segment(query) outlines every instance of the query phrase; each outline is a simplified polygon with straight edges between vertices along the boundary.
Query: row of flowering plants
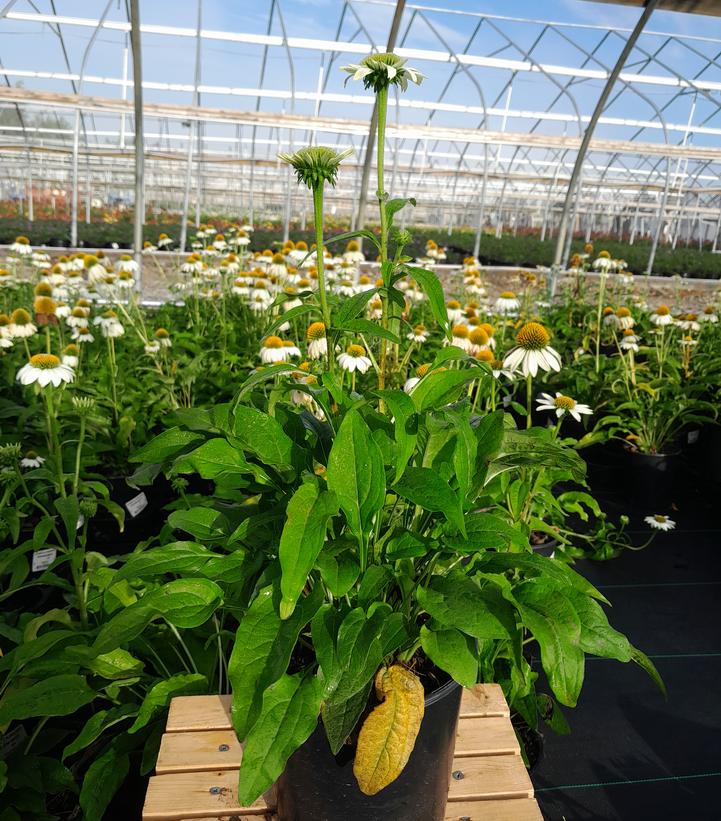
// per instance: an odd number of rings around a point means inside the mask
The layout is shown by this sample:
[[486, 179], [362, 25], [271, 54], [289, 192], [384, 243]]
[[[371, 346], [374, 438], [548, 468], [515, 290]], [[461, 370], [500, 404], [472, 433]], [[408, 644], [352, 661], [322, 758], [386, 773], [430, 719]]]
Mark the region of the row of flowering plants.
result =
[[[321, 721], [332, 751], [352, 746], [359, 790], [378, 794], [403, 771], [422, 721], [424, 698], [439, 680], [500, 682], [514, 711], [529, 725], [565, 726], [559, 705], [574, 706], [580, 696], [587, 654], [637, 662], [659, 681], [651, 662], [606, 621], [604, 596], [570, 566], [582, 550], [611, 555], [629, 544], [622, 521], [610, 525], [586, 484], [583, 449], [610, 437], [646, 453], [661, 453], [685, 427], [714, 420], [719, 397], [719, 325], [714, 304], [693, 317], [678, 306], [644, 305], [642, 291], [624, 267], [580, 259], [569, 287], [549, 302], [539, 273], [522, 273], [491, 298], [478, 260], [466, 258], [454, 294], [445, 294], [432, 268], [444, 255], [435, 241], [415, 260], [406, 251], [412, 237], [396, 227], [396, 214], [415, 203], [385, 194], [383, 166], [387, 89], [423, 79], [394, 55], [373, 55], [350, 72], [378, 94], [378, 233], [364, 231], [324, 240], [324, 193], [342, 171], [343, 153], [315, 146], [283, 157], [313, 196], [315, 243], [288, 242], [275, 251], [252, 251], [252, 226], [203, 226], [170, 285], [171, 299], [157, 308], [137, 301], [135, 260], [90, 254], [51, 259], [19, 237], [0, 276], [0, 368], [7, 390], [0, 406], [2, 640], [0, 724], [16, 734], [0, 767], [0, 783], [18, 818], [39, 818], [78, 801], [88, 819], [100, 819], [129, 771], [150, 772], [163, 728], [163, 711], [174, 694], [233, 692], [233, 727], [245, 743], [239, 797], [250, 803], [271, 784]], [[131, 556], [117, 556], [111, 532], [102, 551], [90, 538], [93, 520], [104, 510], [121, 526], [132, 513], [112, 499], [107, 476], [126, 474], [139, 490], [167, 475], [175, 498]], [[551, 535], [559, 546], [553, 559], [532, 550], [537, 534]], [[649, 511], [650, 526], [659, 530], [673, 526], [664, 511]], [[150, 267], [167, 238], [159, 235], [144, 259]], [[549, 687], [540, 684], [531, 653], [538, 653]], [[409, 721], [389, 720], [389, 702]], [[590, 265], [601, 271], [601, 280], [585, 281]], [[578, 518], [596, 527], [575, 532]]]

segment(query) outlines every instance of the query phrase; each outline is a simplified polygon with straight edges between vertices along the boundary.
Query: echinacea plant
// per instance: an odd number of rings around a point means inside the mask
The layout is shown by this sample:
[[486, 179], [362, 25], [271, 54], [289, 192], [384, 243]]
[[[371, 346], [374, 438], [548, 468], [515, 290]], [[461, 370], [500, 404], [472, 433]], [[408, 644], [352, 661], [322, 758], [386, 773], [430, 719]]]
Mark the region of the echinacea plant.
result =
[[[138, 481], [163, 469], [176, 483], [191, 473], [214, 483], [214, 492], [171, 514], [166, 534], [188, 533], [190, 538], [137, 552], [123, 569], [128, 578], [137, 570], [159, 580], [169, 573], [202, 576], [217, 562], [234, 562], [226, 578], [215, 576], [223, 597], [211, 603], [218, 636], [218, 667], [232, 696], [232, 723], [244, 747], [238, 797], [243, 804], [252, 802], [279, 777], [288, 758], [322, 722], [333, 753], [357, 737], [354, 771], [361, 791], [374, 795], [401, 773], [413, 747], [431, 680], [418, 672], [433, 666], [438, 677], [464, 685], [500, 681], [511, 704], [532, 725], [548, 713], [549, 696], [536, 690], [538, 675], [522, 652], [525, 645], [537, 643], [550, 689], [560, 704], [575, 706], [582, 686], [586, 653], [640, 664], [658, 681], [652, 662], [607, 623], [603, 595], [567, 565], [530, 552], [531, 518], [509, 506], [509, 486], [519, 499], [532, 495], [534, 477], [544, 469], [571, 481], [582, 482], [585, 468], [575, 450], [543, 427], [520, 431], [504, 410], [477, 413], [479, 392], [492, 390], [494, 362], [449, 344], [432, 356], [406, 394], [398, 349], [411, 328], [402, 317], [408, 306], [400, 282], [411, 277], [449, 343], [453, 339], [442, 287], [433, 272], [411, 265], [403, 252], [410, 235], [393, 229], [394, 215], [413, 201], [387, 197], [383, 179], [383, 135], [388, 86], [422, 79], [394, 55], [372, 55], [348, 70], [378, 94], [378, 193], [382, 233], [355, 232], [375, 245], [381, 260], [380, 281], [346, 299], [333, 295], [323, 275], [323, 185], [334, 182], [339, 155], [311, 147], [286, 158], [314, 194], [318, 293], [282, 314], [263, 331], [267, 342], [282, 324], [306, 315], [311, 321], [307, 336], [318, 357], [300, 367], [283, 361], [257, 369], [241, 384], [232, 402], [175, 414], [175, 424], [137, 452]], [[543, 326], [531, 324], [521, 331], [512, 357], [531, 374], [561, 367]], [[372, 300], [381, 298], [380, 321], [362, 316]], [[377, 707], [382, 698], [404, 704], [395, 716]], [[342, 378], [351, 366], [364, 378], [347, 389]], [[223, 650], [228, 631], [235, 631], [230, 657]], [[475, 339], [489, 344], [491, 326]], [[341, 376], [332, 369], [338, 345]]]

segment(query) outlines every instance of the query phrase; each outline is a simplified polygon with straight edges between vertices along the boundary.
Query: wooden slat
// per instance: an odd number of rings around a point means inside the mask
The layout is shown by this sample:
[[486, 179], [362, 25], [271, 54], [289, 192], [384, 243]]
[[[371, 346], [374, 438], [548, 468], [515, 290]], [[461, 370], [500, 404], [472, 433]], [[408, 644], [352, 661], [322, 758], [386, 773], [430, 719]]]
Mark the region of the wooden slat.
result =
[[230, 711], [231, 699], [230, 695], [196, 696], [176, 697], [172, 699], [170, 706], [166, 729], [167, 733], [206, 730], [227, 730], [231, 729]]
[[461, 719], [472, 717], [510, 717], [510, 712], [500, 686], [496, 684], [477, 684], [474, 688], [464, 690], [461, 702], [460, 715]]
[[448, 802], [444, 821], [460, 821], [464, 819], [471, 821], [544, 821], [537, 803], [534, 799], [522, 798], [507, 800], [490, 800], [470, 802]]
[[466, 758], [454, 758], [452, 771], [462, 773], [464, 778], [457, 780], [452, 777], [449, 790], [449, 801], [473, 801], [499, 799], [532, 798], [534, 794], [532, 785], [525, 766], [520, 756], [503, 755]]
[[242, 757], [241, 746], [232, 730], [212, 730], [169, 733], [163, 735], [155, 769], [158, 775], [175, 772], [188, 772], [239, 769]]
[[219, 818], [228, 815], [249, 815], [253, 821], [259, 821], [258, 817], [272, 812], [264, 796], [260, 798], [250, 807], [239, 806], [237, 795], [238, 770], [221, 771], [165, 774], [152, 777], [149, 781], [143, 814], [143, 821], [176, 821], [183, 819]]
[[515, 755], [520, 756], [520, 748], [513, 728], [508, 718], [502, 717], [488, 717], [486, 718], [467, 718], [459, 722], [459, 728], [456, 739], [455, 752], [455, 757], [462, 757], [496, 755]]

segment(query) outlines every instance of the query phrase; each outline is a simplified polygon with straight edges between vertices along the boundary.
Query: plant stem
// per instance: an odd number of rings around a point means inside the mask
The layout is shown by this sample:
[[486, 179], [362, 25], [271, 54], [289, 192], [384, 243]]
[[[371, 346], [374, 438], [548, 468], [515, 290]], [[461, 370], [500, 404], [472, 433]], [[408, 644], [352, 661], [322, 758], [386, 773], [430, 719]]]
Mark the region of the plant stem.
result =
[[597, 375], [600, 371], [600, 353], [601, 331], [601, 326], [603, 306], [603, 299], [605, 288], [606, 276], [602, 273], [599, 279], [599, 288], [596, 323], [596, 345], [595, 368]]
[[46, 408], [50, 451], [53, 455], [56, 463], [56, 468], [60, 495], [65, 499], [66, 495], [63, 467], [62, 450], [57, 430], [57, 421], [55, 417], [55, 409], [53, 399], [53, 388], [47, 386], [43, 393], [46, 403]]
[[73, 482], [73, 493], [77, 496], [81, 463], [81, 455], [85, 437], [86, 419], [84, 413], [80, 420], [80, 429], [75, 461], [75, 470]]
[[532, 410], [532, 377], [530, 373], [527, 376], [527, 417], [526, 428], [530, 429], [532, 425], [532, 418], [531, 414]]
[[325, 331], [329, 373], [334, 371], [334, 353], [331, 349], [331, 315], [327, 297], [323, 253], [323, 202], [324, 186], [322, 182], [313, 189], [314, 216], [316, 243], [316, 265], [318, 276], [318, 290]]
[[[385, 86], [377, 92], [377, 195], [379, 204], [381, 233], [380, 248], [381, 267], [388, 259], [388, 228], [385, 204], [384, 177], [384, 156], [388, 90]], [[381, 337], [378, 378], [378, 386], [381, 390], [385, 388], [387, 361], [387, 339]], [[381, 293], [382, 311], [382, 326], [388, 330], [389, 322], [388, 312], [389, 304], [387, 296]]]

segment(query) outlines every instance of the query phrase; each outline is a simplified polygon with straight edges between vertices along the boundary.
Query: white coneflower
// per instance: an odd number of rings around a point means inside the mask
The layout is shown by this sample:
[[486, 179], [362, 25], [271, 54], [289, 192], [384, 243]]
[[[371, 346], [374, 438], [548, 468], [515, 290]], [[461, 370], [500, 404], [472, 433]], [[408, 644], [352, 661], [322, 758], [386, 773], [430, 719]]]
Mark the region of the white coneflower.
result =
[[350, 344], [344, 352], [338, 355], [337, 359], [338, 363], [342, 369], [352, 373], [357, 371], [362, 374], [366, 373], [372, 364], [371, 360], [366, 354], [366, 350], [363, 345], [355, 344]]
[[469, 352], [474, 356], [482, 350], [488, 349], [489, 338], [484, 328], [483, 329], [480, 325], [471, 329], [469, 335]]
[[294, 342], [290, 340], [283, 340], [283, 345], [286, 353], [286, 357], [290, 358], [293, 357], [300, 357], [301, 353], [300, 349], [296, 346]]
[[421, 72], [406, 65], [404, 59], [393, 53], [374, 54], [366, 56], [359, 64], [350, 64], [341, 68], [351, 76], [347, 79], [362, 80], [365, 88], [377, 91], [383, 88], [387, 88], [391, 85], [397, 85], [405, 92], [409, 80], [419, 86], [425, 77]]
[[505, 291], [500, 294], [494, 305], [495, 311], [501, 315], [508, 315], [516, 313], [520, 307], [520, 303], [515, 294], [510, 291]]
[[31, 258], [31, 264], [39, 271], [51, 269], [51, 260], [48, 254], [41, 252], [33, 252]]
[[92, 323], [99, 327], [104, 337], [109, 338], [117, 338], [123, 335], [125, 331], [115, 312], [110, 309], [101, 315], [96, 317]]
[[421, 364], [415, 370], [415, 376], [408, 378], [404, 384], [403, 389], [405, 393], [410, 394], [423, 377], [429, 372], [431, 365], [429, 364]]
[[78, 366], [79, 361], [80, 349], [77, 345], [71, 343], [64, 348], [62, 352], [62, 364], [74, 369]]
[[426, 342], [430, 335], [424, 325], [420, 324], [413, 327], [411, 332], [406, 335], [407, 339], [421, 345]]
[[633, 329], [625, 329], [619, 343], [619, 347], [624, 351], [632, 351], [636, 353], [639, 351], [639, 337], [633, 333]]
[[10, 318], [5, 314], [0, 314], [0, 348], [9, 348], [13, 347], [13, 341], [9, 331]]
[[465, 284], [465, 290], [470, 294], [482, 297], [486, 296], [487, 291], [480, 280], [473, 278], [474, 279], [467, 280]]
[[7, 327], [10, 338], [28, 338], [37, 333], [37, 327], [32, 321], [30, 314], [24, 308], [18, 308], [13, 311], [10, 317], [10, 321]]
[[138, 264], [133, 260], [131, 256], [127, 254], [122, 254], [116, 264], [116, 268], [118, 272], [125, 271], [134, 274], [138, 271]]
[[159, 342], [156, 340], [151, 340], [144, 345], [144, 350], [146, 354], [151, 355], [157, 355], [160, 351], [161, 347]]
[[10, 271], [6, 269], [0, 269], [0, 288], [10, 287], [15, 284], [15, 278], [14, 274]]
[[117, 287], [122, 290], [132, 290], [135, 286], [135, 280], [131, 272], [127, 271], [120, 271], [117, 277]]
[[68, 365], [63, 365], [58, 357], [52, 354], [43, 353], [33, 355], [27, 364], [20, 368], [16, 378], [24, 385], [29, 385], [37, 382], [42, 388], [50, 384], [57, 387], [62, 383], [73, 382], [75, 376], [74, 372]]
[[158, 238], [157, 245], [158, 248], [162, 249], [170, 247], [173, 243], [173, 239], [165, 233], [160, 233]]
[[28, 238], [24, 236], [18, 236], [15, 240], [9, 247], [10, 252], [19, 256], [24, 257], [31, 255], [33, 251], [32, 247]]
[[325, 334], [325, 325], [321, 322], [314, 322], [309, 325], [306, 335], [308, 342], [308, 355], [310, 359], [319, 359], [327, 355], [327, 340]]
[[26, 454], [20, 461], [20, 466], [27, 469], [40, 468], [45, 461], [45, 458], [41, 456], [31, 449]]
[[88, 323], [88, 317], [91, 309], [75, 305], [66, 318], [66, 323], [69, 327], [74, 328], [86, 326]]
[[660, 305], [650, 314], [649, 318], [652, 323], [657, 326], [665, 326], [671, 324], [673, 320], [673, 318], [669, 309], [666, 305]]
[[83, 259], [85, 268], [86, 268], [89, 282], [95, 284], [103, 281], [108, 276], [109, 272], [96, 256], [92, 255], [85, 255]]
[[382, 302], [379, 298], [375, 298], [369, 301], [368, 308], [368, 315], [371, 320], [380, 320], [383, 315], [383, 309]]
[[255, 296], [251, 297], [249, 304], [249, 308], [252, 312], [259, 313], [266, 311], [272, 302], [272, 298], [268, 292], [265, 292], [265, 296], [258, 294]]
[[495, 349], [496, 343], [494, 336], [495, 330], [491, 324], [487, 323], [481, 323], [476, 326], [484, 330], [488, 338], [488, 342], [487, 344], [490, 349]]
[[614, 264], [610, 257], [610, 254], [606, 251], [601, 251], [598, 258], [594, 260], [593, 265], [594, 270], [605, 272], [610, 271], [614, 266]]
[[55, 315], [60, 319], [67, 319], [71, 313], [71, 309], [69, 305], [63, 302], [59, 302], [56, 307]]
[[261, 361], [265, 364], [269, 364], [287, 361], [289, 357], [287, 350], [284, 346], [283, 340], [279, 336], [271, 335], [264, 339], [259, 354]]
[[250, 289], [249, 284], [246, 278], [242, 277], [239, 277], [234, 280], [234, 283], [231, 289], [233, 293], [239, 296], [244, 297], [248, 297], [250, 294]]
[[635, 320], [633, 318], [629, 309], [625, 307], [619, 307], [615, 314], [617, 321], [618, 327], [624, 330], [633, 328], [635, 324]]
[[537, 410], [555, 411], [557, 417], [559, 418], [568, 413], [577, 421], [581, 422], [581, 415], [590, 415], [594, 412], [588, 405], [579, 403], [571, 397], [556, 392], [555, 398], [547, 393], [541, 393], [537, 400]]
[[553, 370], [558, 372], [561, 368], [561, 359], [559, 354], [549, 345], [550, 335], [544, 326], [535, 322], [531, 322], [524, 325], [517, 334], [517, 345], [510, 350], [503, 359], [503, 366], [513, 371], [520, 370], [524, 376], [529, 376], [535, 377], [539, 368], [545, 371]]
[[452, 338], [450, 342], [446, 339], [444, 341], [444, 346], [454, 346], [466, 352], [470, 352], [471, 345], [469, 337], [469, 328], [465, 325], [459, 324], [452, 327]]
[[718, 316], [714, 307], [710, 305], [704, 308], [704, 310], [698, 317], [699, 322], [706, 322], [714, 324], [718, 322]]
[[353, 297], [357, 292], [356, 288], [351, 280], [345, 279], [346, 280], [341, 280], [335, 285], [334, 290], [337, 295], [343, 297]]
[[658, 514], [645, 516], [644, 521], [652, 527], [652, 528], [663, 531], [669, 531], [675, 528], [675, 521], [664, 515]]
[[619, 320], [614, 309], [609, 306], [604, 308], [602, 313], [603, 319], [603, 324], [607, 326], [614, 327], [619, 327]]
[[349, 241], [343, 254], [343, 258], [351, 263], [358, 264], [365, 261], [365, 256], [361, 250], [357, 241], [352, 240]]
[[72, 338], [78, 343], [90, 343], [94, 341], [94, 337], [87, 326], [80, 326], [73, 329]]
[[172, 347], [172, 342], [170, 338], [169, 332], [165, 328], [161, 327], [154, 332], [155, 342], [156, 340], [160, 347], [168, 348]]
[[223, 234], [216, 234], [213, 243], [213, 249], [219, 252], [225, 251], [227, 248], [227, 243]]
[[285, 256], [280, 253], [276, 253], [272, 256], [270, 264], [267, 269], [267, 273], [272, 276], [284, 278], [287, 274], [287, 268]]
[[686, 335], [680, 339], [680, 343], [682, 347], [687, 348], [691, 348], [697, 345], [698, 341], [693, 339], [690, 335]]
[[456, 300], [449, 300], [446, 305], [447, 314], [449, 322], [454, 323], [454, 324], [460, 322], [464, 316], [464, 312], [460, 303]]
[[694, 313], [687, 313], [678, 317], [676, 323], [683, 331], [696, 331], [700, 330], [700, 326], [697, 315]]

